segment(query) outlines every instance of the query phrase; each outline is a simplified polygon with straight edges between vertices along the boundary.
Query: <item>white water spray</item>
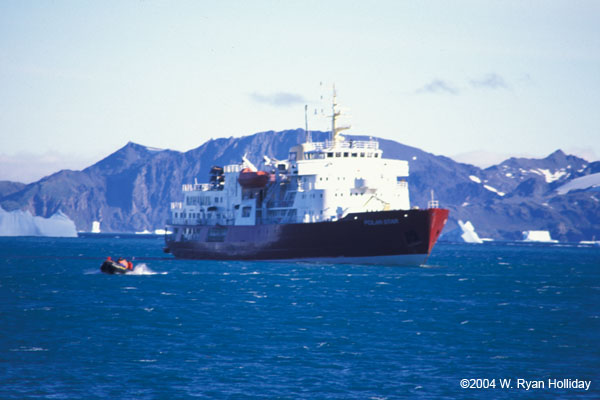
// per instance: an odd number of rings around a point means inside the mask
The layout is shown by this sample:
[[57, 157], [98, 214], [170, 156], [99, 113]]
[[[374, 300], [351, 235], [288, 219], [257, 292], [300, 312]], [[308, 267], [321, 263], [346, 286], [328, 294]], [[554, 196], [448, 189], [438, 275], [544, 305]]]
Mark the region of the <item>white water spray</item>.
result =
[[161, 275], [165, 275], [168, 273], [166, 272], [156, 272], [149, 268], [145, 263], [141, 263], [134, 266], [134, 268], [132, 271], [127, 273], [126, 275], [155, 275], [159, 274]]

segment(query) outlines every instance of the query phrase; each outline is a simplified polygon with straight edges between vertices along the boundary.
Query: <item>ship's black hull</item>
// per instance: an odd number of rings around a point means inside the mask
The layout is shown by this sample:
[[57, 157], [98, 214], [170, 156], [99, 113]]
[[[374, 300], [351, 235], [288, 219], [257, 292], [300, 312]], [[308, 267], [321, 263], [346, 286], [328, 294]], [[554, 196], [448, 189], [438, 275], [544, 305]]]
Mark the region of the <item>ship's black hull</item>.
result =
[[440, 209], [402, 210], [358, 213], [350, 214], [338, 221], [332, 222], [245, 226], [230, 226], [176, 225], [172, 226], [174, 234], [166, 236], [166, 251], [172, 253], [176, 258], [227, 260], [291, 260], [300, 259], [368, 263], [405, 264], [417, 264], [425, 262], [442, 230], [448, 215], [448, 210]]

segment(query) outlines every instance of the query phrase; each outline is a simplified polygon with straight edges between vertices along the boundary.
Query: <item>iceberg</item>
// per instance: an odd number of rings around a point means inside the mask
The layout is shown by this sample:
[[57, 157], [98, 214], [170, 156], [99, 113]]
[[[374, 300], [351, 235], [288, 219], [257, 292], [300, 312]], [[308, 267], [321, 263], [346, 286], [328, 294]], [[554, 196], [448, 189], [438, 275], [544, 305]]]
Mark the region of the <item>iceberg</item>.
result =
[[34, 216], [28, 211], [23, 211], [19, 210], [9, 212], [0, 207], [0, 236], [39, 236], [62, 237], [77, 237], [77, 233], [75, 224], [70, 218], [60, 211], [48, 218], [44, 218], [39, 216]]
[[93, 221], [92, 226], [91, 234], [92, 233], [99, 233], [101, 232], [100, 227], [100, 222], [98, 221]]
[[483, 243], [483, 241], [478, 235], [475, 231], [474, 227], [470, 221], [468, 221], [465, 223], [461, 220], [459, 220], [458, 223], [462, 231], [461, 238], [467, 243]]
[[541, 230], [533, 230], [529, 231], [524, 231], [523, 234], [524, 238], [523, 241], [528, 242], [533, 242], [554, 243], [558, 243], [558, 240], [553, 240], [550, 235], [549, 231]]
[[600, 247], [600, 241], [596, 241], [594, 240], [590, 241], [584, 240], [585, 241], [580, 241], [579, 244], [582, 245], [595, 246]]

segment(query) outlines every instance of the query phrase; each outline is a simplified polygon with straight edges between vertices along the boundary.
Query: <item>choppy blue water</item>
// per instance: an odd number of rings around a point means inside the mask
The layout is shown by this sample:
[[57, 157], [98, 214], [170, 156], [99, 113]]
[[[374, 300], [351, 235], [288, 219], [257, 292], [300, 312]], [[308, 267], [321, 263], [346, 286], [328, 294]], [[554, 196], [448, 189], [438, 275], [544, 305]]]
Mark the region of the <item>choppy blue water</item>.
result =
[[[214, 398], [251, 399], [288, 398], [292, 399], [501, 398], [600, 398], [600, 248], [485, 244], [481, 245], [438, 244], [426, 267], [390, 267], [296, 263], [179, 261], [163, 257], [161, 238], [89, 238], [67, 239], [37, 238], [0, 238], [0, 399], [48, 398], [59, 399], [104, 398], [153, 399]], [[590, 391], [552, 388], [526, 390], [516, 387], [518, 378], [530, 380], [567, 379], [592, 380]], [[137, 256], [135, 275], [112, 276], [99, 273], [99, 266], [105, 256]], [[495, 379], [496, 389], [461, 389], [460, 379]], [[499, 379], [511, 379], [513, 389], [501, 389]]]

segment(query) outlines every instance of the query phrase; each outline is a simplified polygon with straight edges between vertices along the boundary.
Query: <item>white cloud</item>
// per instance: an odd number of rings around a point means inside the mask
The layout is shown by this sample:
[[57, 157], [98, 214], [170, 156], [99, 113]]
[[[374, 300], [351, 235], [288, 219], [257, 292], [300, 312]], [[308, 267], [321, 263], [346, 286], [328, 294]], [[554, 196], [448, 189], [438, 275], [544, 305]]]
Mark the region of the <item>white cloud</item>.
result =
[[459, 94], [459, 90], [450, 83], [446, 81], [439, 79], [434, 79], [434, 80], [420, 88], [415, 91], [415, 93], [420, 94], [428, 94], [426, 93], [432, 94], [443, 93], [455, 95]]
[[473, 88], [492, 89], [508, 89], [509, 87], [507, 83], [503, 77], [498, 74], [494, 73], [490, 73], [482, 77], [475, 79], [470, 80], [470, 84]]

